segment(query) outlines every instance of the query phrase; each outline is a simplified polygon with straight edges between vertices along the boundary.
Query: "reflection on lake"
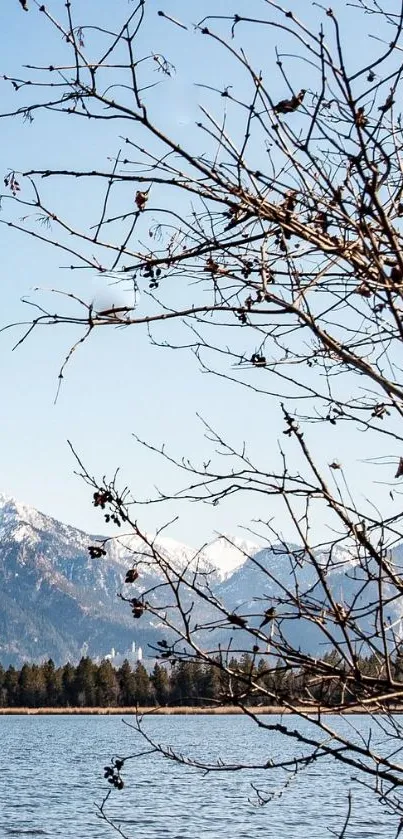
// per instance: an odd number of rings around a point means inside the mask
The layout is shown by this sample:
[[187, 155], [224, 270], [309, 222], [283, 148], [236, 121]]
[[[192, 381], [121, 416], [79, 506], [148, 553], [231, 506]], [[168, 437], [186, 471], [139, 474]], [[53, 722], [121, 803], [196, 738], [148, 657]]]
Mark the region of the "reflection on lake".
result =
[[[394, 839], [398, 823], [364, 786], [351, 780], [352, 769], [322, 760], [297, 773], [284, 790], [284, 773], [216, 773], [206, 776], [152, 754], [127, 764], [124, 771], [126, 786], [122, 792], [113, 790], [108, 812], [116, 818], [125, 834], [136, 839], [252, 839], [263, 836], [267, 839], [324, 839], [332, 834], [328, 829], [340, 832], [346, 815], [348, 789], [352, 788], [352, 817], [344, 839]], [[0, 716], [0, 739], [2, 750], [2, 777], [0, 789], [0, 837], [38, 836], [69, 839], [104, 839], [118, 835], [97, 817], [96, 807], [109, 787], [103, 777], [103, 768], [114, 754], [127, 755], [145, 745], [117, 716]], [[292, 754], [295, 747], [277, 734], [260, 731], [252, 721], [238, 716], [162, 716], [147, 718], [147, 730], [159, 741], [193, 757], [215, 759], [221, 757], [227, 761], [265, 761]], [[278, 793], [266, 807], [258, 807], [250, 785], [251, 780], [266, 792]], [[366, 717], [338, 720], [341, 727], [355, 726], [364, 733], [370, 723]], [[295, 727], [307, 725], [295, 719]]]

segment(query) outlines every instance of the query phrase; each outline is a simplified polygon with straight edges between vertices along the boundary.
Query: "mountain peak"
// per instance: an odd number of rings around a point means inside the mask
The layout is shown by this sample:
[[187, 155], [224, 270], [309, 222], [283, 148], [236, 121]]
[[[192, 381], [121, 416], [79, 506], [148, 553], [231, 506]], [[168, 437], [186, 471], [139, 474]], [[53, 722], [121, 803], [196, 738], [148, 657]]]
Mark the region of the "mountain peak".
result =
[[215, 570], [218, 575], [222, 579], [228, 578], [246, 562], [248, 558], [252, 557], [262, 549], [262, 546], [249, 540], [242, 539], [238, 537], [226, 534], [218, 534], [216, 538], [206, 545], [201, 552], [208, 562]]
[[10, 505], [16, 505], [17, 503], [16, 499], [12, 496], [10, 496], [1, 492], [0, 493], [0, 508]]

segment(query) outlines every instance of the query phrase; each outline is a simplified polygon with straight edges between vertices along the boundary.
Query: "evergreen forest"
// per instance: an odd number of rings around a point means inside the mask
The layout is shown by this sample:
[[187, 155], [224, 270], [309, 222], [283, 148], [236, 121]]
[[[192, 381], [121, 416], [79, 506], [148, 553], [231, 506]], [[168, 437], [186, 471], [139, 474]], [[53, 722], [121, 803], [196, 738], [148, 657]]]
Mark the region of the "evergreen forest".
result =
[[[335, 708], [340, 704], [357, 701], [357, 685], [349, 697], [348, 681], [344, 686], [340, 678], [313, 678], [309, 668], [296, 673], [285, 663], [279, 662], [274, 667], [262, 658], [258, 661], [251, 655], [245, 653], [238, 659], [232, 658], [224, 669], [219, 657], [214, 668], [199, 661], [190, 659], [176, 661], [168, 664], [156, 661], [150, 673], [140, 660], [133, 668], [127, 659], [120, 668], [114, 668], [108, 659], [97, 663], [84, 656], [76, 666], [70, 663], [57, 668], [51, 659], [43, 663], [24, 663], [20, 670], [12, 666], [5, 669], [0, 664], [0, 708], [50, 708], [141, 707], [185, 706], [202, 707], [226, 705], [260, 705], [295, 703], [307, 704], [312, 703]], [[380, 677], [378, 659], [374, 655], [360, 660], [361, 671], [372, 677]], [[322, 657], [328, 669], [341, 667], [335, 650]], [[397, 677], [401, 670], [400, 660], [396, 660], [394, 667]]]

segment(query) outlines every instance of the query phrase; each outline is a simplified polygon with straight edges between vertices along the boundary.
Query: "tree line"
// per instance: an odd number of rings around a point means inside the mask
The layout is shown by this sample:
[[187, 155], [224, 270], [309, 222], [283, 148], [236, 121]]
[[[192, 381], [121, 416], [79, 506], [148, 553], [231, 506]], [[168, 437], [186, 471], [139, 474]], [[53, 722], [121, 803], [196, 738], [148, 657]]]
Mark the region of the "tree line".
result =
[[[19, 670], [11, 665], [5, 670], [0, 664], [0, 707], [67, 707], [184, 706], [204, 706], [226, 704], [268, 704], [266, 690], [270, 692], [273, 704], [316, 702], [326, 706], [336, 706], [345, 701], [357, 702], [357, 692], [348, 696], [348, 688], [342, 685], [339, 678], [312, 679], [309, 667], [297, 673], [281, 662], [273, 666], [262, 658], [258, 661], [252, 655], [245, 653], [238, 659], [233, 658], [223, 667], [219, 657], [214, 668], [197, 660], [178, 660], [168, 666], [156, 662], [151, 672], [139, 661], [133, 668], [127, 660], [116, 670], [108, 659], [97, 663], [84, 656], [76, 666], [70, 663], [57, 668], [51, 658], [42, 664], [26, 663]], [[362, 672], [372, 676], [379, 676], [379, 663], [375, 655], [361, 660]], [[334, 651], [322, 657], [327, 669], [338, 666], [338, 653]], [[396, 661], [395, 670], [400, 672], [400, 664]], [[259, 684], [263, 693], [259, 695]]]

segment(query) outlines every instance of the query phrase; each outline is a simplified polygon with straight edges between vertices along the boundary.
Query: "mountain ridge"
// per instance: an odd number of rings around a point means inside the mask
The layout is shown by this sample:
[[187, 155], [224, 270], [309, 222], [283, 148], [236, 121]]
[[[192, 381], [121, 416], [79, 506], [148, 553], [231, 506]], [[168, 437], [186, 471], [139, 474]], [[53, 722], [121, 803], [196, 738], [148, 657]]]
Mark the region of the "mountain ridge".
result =
[[[63, 523], [0, 493], [0, 664], [20, 665], [25, 661], [39, 661], [50, 657], [58, 664], [78, 661], [83, 654], [102, 658], [113, 648], [121, 653], [131, 648], [134, 641], [147, 654], [161, 639], [161, 622], [150, 613], [145, 612], [140, 621], [134, 621], [129, 608], [116, 596], [123, 590], [126, 571], [135, 564], [141, 567], [140, 577], [136, 584], [137, 597], [147, 591], [151, 603], [154, 587], [161, 588], [161, 570], [149, 555], [140, 538], [129, 534], [106, 539], [107, 555], [99, 558], [90, 555], [89, 546], [103, 543], [104, 538]], [[209, 585], [230, 613], [246, 614], [251, 626], [259, 626], [262, 614], [268, 603], [281, 602], [288, 586], [293, 587], [296, 572], [301, 590], [309, 591], [312, 603], [326, 605], [326, 594], [311, 564], [305, 561], [303, 549], [293, 545], [268, 547], [227, 535], [219, 535], [198, 551], [170, 537], [156, 537], [155, 544], [162, 559], [182, 574], [198, 569], [208, 573]], [[359, 568], [353, 555], [343, 550], [333, 555], [331, 567], [326, 570], [335, 601], [353, 600], [360, 587]], [[282, 631], [287, 633], [291, 643], [323, 653], [323, 644], [318, 627], [307, 619], [296, 621], [294, 612], [282, 624]], [[192, 618], [199, 627], [221, 617], [212, 605], [196, 597], [193, 605], [191, 594], [185, 591], [182, 596], [187, 607], [192, 608]], [[234, 630], [230, 625], [221, 629], [220, 642], [229, 643]], [[390, 618], [401, 625], [402, 606], [397, 601]], [[318, 555], [325, 569], [329, 558], [323, 553]], [[211, 643], [211, 638], [200, 636], [200, 642]], [[167, 604], [173, 596], [167, 587]], [[236, 639], [241, 642], [243, 637], [241, 629]], [[250, 639], [245, 636], [244, 641], [249, 649]], [[291, 560], [292, 551], [299, 561]], [[371, 602], [369, 588], [365, 593]], [[401, 558], [398, 545], [396, 556]]]
[[[39, 660], [50, 656], [57, 662], [69, 659], [76, 662], [85, 648], [93, 656], [103, 656], [112, 648], [129, 649], [133, 641], [144, 647], [156, 640], [158, 630], [151, 623], [134, 626], [130, 612], [118, 599], [117, 594], [122, 588], [126, 571], [135, 561], [148, 556], [140, 537], [125, 535], [107, 539], [107, 556], [100, 559], [90, 557], [88, 547], [102, 541], [105, 537], [88, 533], [56, 519], [18, 501], [13, 497], [0, 492], [0, 584], [3, 590], [0, 605], [0, 664], [20, 664], [26, 660]], [[196, 564], [216, 577], [217, 583], [225, 580], [247, 560], [246, 548], [253, 550], [260, 547], [240, 539], [241, 549], [236, 548], [236, 538], [218, 537], [198, 551], [170, 537], [156, 538], [157, 549], [179, 569]], [[148, 563], [144, 562], [141, 589], [145, 590], [156, 583]], [[214, 565], [215, 551], [219, 558]]]

